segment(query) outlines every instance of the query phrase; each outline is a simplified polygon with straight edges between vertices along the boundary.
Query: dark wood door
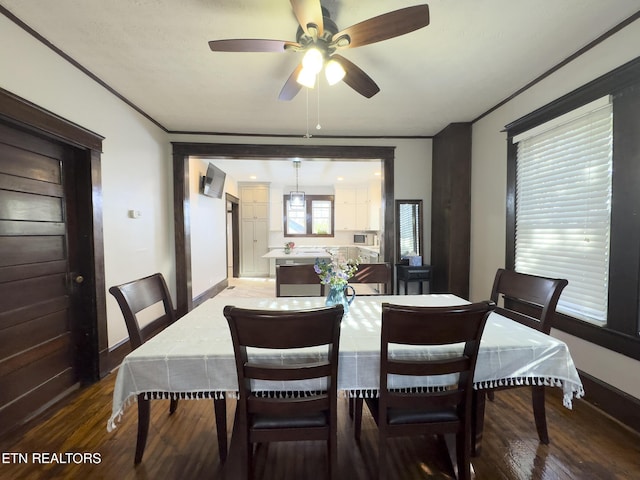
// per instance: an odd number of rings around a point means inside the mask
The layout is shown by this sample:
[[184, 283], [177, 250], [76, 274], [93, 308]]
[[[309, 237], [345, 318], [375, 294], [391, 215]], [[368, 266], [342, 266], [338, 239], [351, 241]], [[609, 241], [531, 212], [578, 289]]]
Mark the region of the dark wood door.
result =
[[76, 244], [74, 204], [73, 148], [0, 122], [0, 434], [23, 422], [78, 384], [78, 342], [83, 341], [78, 334], [74, 314], [80, 272], [74, 272]]

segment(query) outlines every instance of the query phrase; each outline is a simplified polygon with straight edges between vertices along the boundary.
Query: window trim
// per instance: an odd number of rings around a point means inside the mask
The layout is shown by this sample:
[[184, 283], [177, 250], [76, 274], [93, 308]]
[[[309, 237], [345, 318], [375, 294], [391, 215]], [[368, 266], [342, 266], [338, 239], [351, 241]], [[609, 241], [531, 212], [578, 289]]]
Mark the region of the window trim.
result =
[[513, 143], [512, 137], [605, 95], [612, 95], [614, 122], [614, 169], [612, 202], [610, 275], [608, 324], [605, 328], [561, 314], [556, 314], [553, 327], [640, 361], [640, 338], [638, 334], [640, 318], [640, 252], [637, 246], [640, 241], [640, 222], [629, 222], [632, 212], [640, 210], [640, 193], [629, 187], [629, 183], [638, 177], [640, 138], [630, 134], [640, 128], [640, 68], [640, 57], [633, 60], [515, 121], [505, 127], [507, 134], [506, 256], [505, 261], [506, 268], [515, 268], [515, 186], [517, 145]]
[[[305, 195], [306, 215], [306, 234], [287, 234], [287, 202], [289, 201], [290, 195], [286, 193], [283, 197], [283, 232], [285, 238], [305, 237], [312, 238], [333, 238], [335, 235], [335, 200], [333, 195]], [[330, 216], [331, 220], [331, 234], [313, 234], [312, 231], [312, 201], [331, 201], [331, 212]]]

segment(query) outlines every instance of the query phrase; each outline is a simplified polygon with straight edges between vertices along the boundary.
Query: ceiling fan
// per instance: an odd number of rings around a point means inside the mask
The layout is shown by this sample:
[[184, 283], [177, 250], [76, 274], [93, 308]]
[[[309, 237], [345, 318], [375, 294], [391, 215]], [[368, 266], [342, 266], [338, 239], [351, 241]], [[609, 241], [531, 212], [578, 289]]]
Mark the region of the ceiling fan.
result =
[[380, 91], [378, 85], [360, 68], [336, 52], [343, 49], [359, 47], [403, 35], [429, 25], [429, 7], [425, 4], [404, 8], [371, 18], [342, 30], [331, 20], [327, 9], [321, 6], [320, 0], [291, 0], [292, 9], [299, 24], [295, 42], [269, 39], [230, 39], [208, 41], [212, 51], [227, 52], [305, 52], [302, 61], [294, 70], [285, 83], [279, 95], [279, 100], [292, 100], [303, 86], [313, 88], [317, 76], [324, 66], [328, 83], [334, 84], [342, 80], [354, 90], [365, 97], [370, 98]]

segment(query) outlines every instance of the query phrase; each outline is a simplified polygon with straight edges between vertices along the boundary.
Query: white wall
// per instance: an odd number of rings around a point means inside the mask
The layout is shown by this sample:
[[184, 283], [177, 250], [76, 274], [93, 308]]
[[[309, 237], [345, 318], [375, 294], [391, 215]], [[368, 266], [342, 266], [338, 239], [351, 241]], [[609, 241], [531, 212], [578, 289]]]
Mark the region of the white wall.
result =
[[[157, 272], [164, 273], [171, 290], [175, 292], [171, 163], [168, 139], [164, 132], [63, 59], [29, 35], [0, 14], [0, 87], [79, 125], [103, 136], [102, 173], [106, 287]], [[125, 324], [115, 300], [107, 293], [108, 340], [110, 347], [127, 337]], [[139, 210], [142, 215], [139, 219], [128, 218], [128, 210]]]
[[[209, 162], [201, 159], [189, 158], [189, 173], [191, 245], [192, 296], [196, 297], [226, 278], [227, 274], [226, 239], [226, 202], [224, 193], [221, 199], [208, 197], [200, 194], [201, 177], [206, 173]], [[225, 191], [229, 191], [230, 177], [225, 178]]]
[[[472, 201], [470, 294], [472, 300], [481, 300], [489, 296], [496, 269], [505, 266], [506, 207], [506, 163], [507, 153], [506, 134], [501, 132], [505, 125], [519, 118], [631, 60], [640, 54], [640, 22], [636, 21], [591, 50], [474, 124], [472, 144]], [[552, 334], [567, 342], [578, 368], [640, 399], [640, 386], [636, 379], [640, 377], [640, 362], [631, 359], [553, 329]]]

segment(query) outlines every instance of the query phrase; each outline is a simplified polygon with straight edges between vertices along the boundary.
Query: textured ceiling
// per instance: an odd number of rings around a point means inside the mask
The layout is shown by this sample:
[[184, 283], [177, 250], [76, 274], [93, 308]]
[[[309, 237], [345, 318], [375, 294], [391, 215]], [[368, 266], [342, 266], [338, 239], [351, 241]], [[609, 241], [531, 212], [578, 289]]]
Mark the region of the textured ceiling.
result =
[[[230, 38], [263, 38], [294, 41], [297, 23], [287, 0], [0, 0], [2, 6], [169, 131], [237, 133], [269, 135], [303, 135], [308, 132], [313, 135], [358, 136], [432, 136], [450, 123], [473, 120], [637, 11], [640, 5], [638, 0], [436, 0], [429, 2], [431, 22], [426, 28], [386, 41], [343, 51], [342, 55], [363, 69], [382, 88], [379, 94], [367, 100], [343, 83], [330, 87], [325, 83], [307, 95], [305, 89], [291, 102], [278, 101], [280, 89], [301, 58], [297, 53], [213, 53], [208, 47], [207, 41]], [[414, 5], [420, 1], [334, 0], [323, 2], [340, 29], [389, 11]]]

